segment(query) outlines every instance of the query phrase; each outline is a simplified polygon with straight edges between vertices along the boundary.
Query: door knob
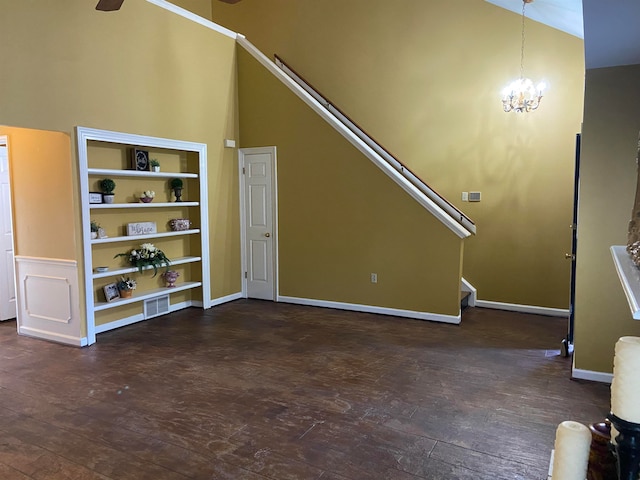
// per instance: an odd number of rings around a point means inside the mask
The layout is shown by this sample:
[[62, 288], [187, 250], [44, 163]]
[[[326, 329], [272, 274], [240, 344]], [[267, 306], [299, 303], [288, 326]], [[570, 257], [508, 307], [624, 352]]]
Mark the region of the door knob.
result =
[[270, 238], [270, 233], [268, 232], [263, 235], [268, 238], [269, 236]]
[[565, 253], [565, 259], [575, 260], [575, 255], [569, 253]]

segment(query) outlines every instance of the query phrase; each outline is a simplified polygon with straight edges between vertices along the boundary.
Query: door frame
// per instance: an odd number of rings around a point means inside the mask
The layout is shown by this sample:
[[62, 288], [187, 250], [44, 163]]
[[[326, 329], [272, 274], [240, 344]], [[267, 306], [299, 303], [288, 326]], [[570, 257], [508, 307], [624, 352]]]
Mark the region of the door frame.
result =
[[[18, 316], [18, 308], [17, 271], [15, 257], [15, 240], [14, 221], [14, 217], [12, 193], [11, 176], [10, 153], [10, 148], [8, 135], [0, 135], [0, 145], [5, 145], [7, 152], [7, 164], [9, 171], [9, 176], [8, 180], [9, 184], [9, 209], [11, 228], [12, 233], [11, 238], [12, 248], [14, 257], [13, 264], [13, 281], [14, 291], [16, 296], [14, 300], [15, 302], [15, 318], [17, 324]], [[5, 320], [9, 320], [12, 318], [8, 318]]]
[[581, 143], [582, 137], [582, 133], [577, 133], [575, 139], [574, 181], [572, 220], [571, 228], [572, 232], [572, 236], [571, 253], [569, 257], [571, 261], [570, 284], [570, 299], [569, 318], [567, 335], [565, 339], [562, 343], [562, 347], [564, 356], [568, 356], [573, 350], [575, 319], [575, 303], [576, 281], [577, 251], [579, 210], [580, 180]]
[[248, 267], [247, 262], [247, 248], [246, 244], [247, 238], [246, 226], [247, 216], [245, 197], [246, 193], [244, 167], [244, 157], [246, 153], [270, 153], [273, 159], [271, 172], [272, 178], [272, 185], [271, 204], [273, 224], [272, 227], [272, 259], [273, 263], [272, 267], [274, 287], [273, 296], [273, 301], [277, 303], [279, 296], [279, 259], [278, 255], [279, 249], [278, 242], [279, 236], [278, 232], [277, 173], [277, 146], [267, 146], [265, 147], [256, 147], [240, 148], [238, 151], [238, 162], [240, 206], [241, 262], [242, 298], [248, 298], [247, 284], [248, 280], [246, 276]]

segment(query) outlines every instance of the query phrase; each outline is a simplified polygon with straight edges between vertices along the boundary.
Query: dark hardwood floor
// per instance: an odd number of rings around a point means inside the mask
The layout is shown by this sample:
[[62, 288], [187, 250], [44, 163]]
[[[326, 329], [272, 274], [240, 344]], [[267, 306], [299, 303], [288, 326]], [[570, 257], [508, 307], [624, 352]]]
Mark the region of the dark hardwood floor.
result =
[[99, 335], [96, 345], [82, 350], [15, 335], [15, 322], [0, 324], [0, 479], [155, 479], [319, 479], [323, 480], [412, 479], [545, 479], [557, 424], [568, 419], [588, 423], [602, 420], [610, 407], [608, 385], [569, 380], [570, 360], [559, 356], [560, 342], [566, 331], [566, 320], [483, 309], [466, 309], [460, 326], [300, 306], [241, 300], [206, 311], [190, 309]]

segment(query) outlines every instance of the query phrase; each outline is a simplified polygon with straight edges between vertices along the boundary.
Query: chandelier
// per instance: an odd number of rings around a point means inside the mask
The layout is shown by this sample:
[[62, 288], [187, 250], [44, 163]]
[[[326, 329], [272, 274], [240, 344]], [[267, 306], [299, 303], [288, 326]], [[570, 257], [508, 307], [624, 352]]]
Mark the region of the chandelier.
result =
[[502, 90], [502, 95], [503, 111], [508, 112], [514, 111], [518, 113], [529, 112], [537, 109], [540, 104], [546, 84], [542, 81], [535, 86], [532, 80], [524, 77], [524, 57], [525, 35], [525, 8], [527, 3], [532, 3], [534, 0], [523, 0], [522, 11], [521, 57], [520, 58], [520, 78], [512, 82]]

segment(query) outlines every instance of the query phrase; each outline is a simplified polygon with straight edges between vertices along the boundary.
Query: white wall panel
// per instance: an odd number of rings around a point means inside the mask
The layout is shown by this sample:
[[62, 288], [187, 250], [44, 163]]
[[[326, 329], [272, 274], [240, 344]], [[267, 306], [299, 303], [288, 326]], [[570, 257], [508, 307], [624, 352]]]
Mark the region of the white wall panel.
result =
[[16, 256], [18, 297], [18, 330], [20, 334], [78, 346], [86, 344], [86, 339], [82, 339], [77, 265], [76, 261]]

